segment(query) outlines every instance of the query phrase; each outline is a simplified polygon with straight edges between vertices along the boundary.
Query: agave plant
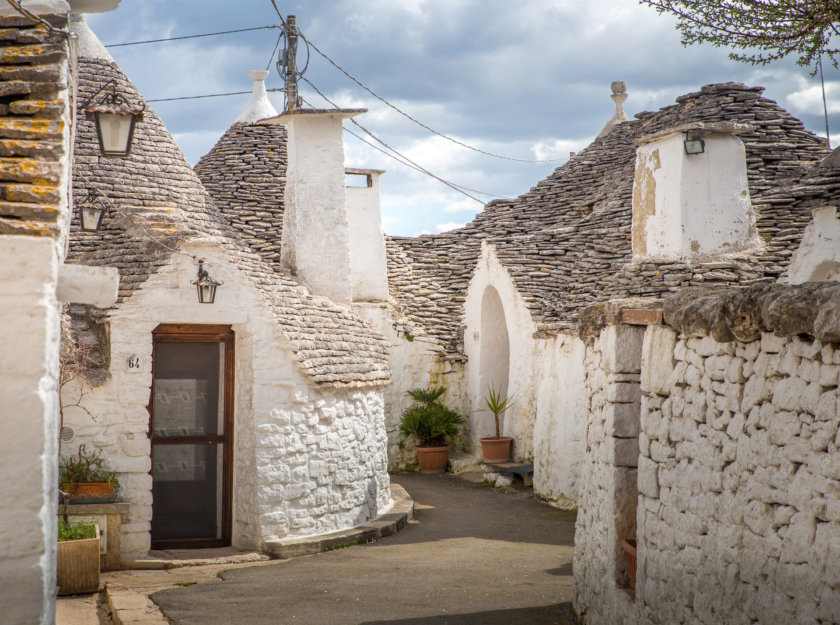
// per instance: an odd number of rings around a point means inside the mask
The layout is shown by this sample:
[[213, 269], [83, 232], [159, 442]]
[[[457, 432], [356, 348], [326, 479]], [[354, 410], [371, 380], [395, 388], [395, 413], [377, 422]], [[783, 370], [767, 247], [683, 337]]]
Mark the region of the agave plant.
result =
[[419, 388], [408, 391], [409, 396], [418, 403], [403, 412], [400, 426], [401, 440], [401, 447], [407, 437], [414, 436], [418, 439], [418, 447], [428, 447], [443, 446], [458, 436], [458, 426], [464, 422], [463, 416], [448, 408], [438, 401], [445, 391], [444, 387], [425, 389]]
[[501, 390], [496, 390], [495, 386], [491, 384], [488, 390], [488, 395], [485, 399], [485, 407], [478, 410], [491, 412], [494, 416], [495, 422], [495, 438], [500, 439], [500, 415], [506, 411], [512, 404], [512, 396], [506, 397], [503, 401]]

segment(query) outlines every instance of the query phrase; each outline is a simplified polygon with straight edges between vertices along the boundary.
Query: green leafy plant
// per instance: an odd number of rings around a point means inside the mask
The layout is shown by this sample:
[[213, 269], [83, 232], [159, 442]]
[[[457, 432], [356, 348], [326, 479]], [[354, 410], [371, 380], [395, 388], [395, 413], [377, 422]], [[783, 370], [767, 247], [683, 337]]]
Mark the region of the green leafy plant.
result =
[[78, 483], [102, 482], [115, 484], [115, 488], [119, 488], [119, 481], [114, 472], [107, 468], [105, 461], [101, 456], [101, 450], [89, 451], [83, 443], [79, 448], [78, 453], [61, 459], [59, 467], [60, 476], [59, 483], [73, 482]]
[[95, 538], [96, 536], [96, 528], [94, 523], [80, 522], [72, 523], [59, 518], [58, 529], [58, 542]]
[[413, 436], [417, 439], [419, 447], [427, 447], [442, 446], [455, 439], [459, 433], [458, 426], [464, 423], [463, 416], [440, 403], [439, 399], [445, 391], [444, 386], [426, 389], [418, 388], [407, 391], [409, 395], [417, 404], [403, 411], [400, 426], [400, 447], [404, 449], [404, 443], [407, 438]]
[[488, 389], [488, 395], [485, 399], [485, 407], [478, 410], [491, 412], [494, 416], [495, 422], [495, 438], [500, 439], [500, 417], [512, 404], [512, 396], [507, 397], [502, 401], [500, 390], [496, 390], [492, 383]]

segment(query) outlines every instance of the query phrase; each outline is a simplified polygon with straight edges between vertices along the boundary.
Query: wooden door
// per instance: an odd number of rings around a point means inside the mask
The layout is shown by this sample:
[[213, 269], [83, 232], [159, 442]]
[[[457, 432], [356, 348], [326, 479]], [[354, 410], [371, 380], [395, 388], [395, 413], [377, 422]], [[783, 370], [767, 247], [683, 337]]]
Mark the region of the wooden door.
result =
[[153, 380], [150, 407], [150, 436], [152, 445], [153, 513], [151, 528], [153, 549], [226, 546], [231, 542], [231, 513], [234, 367], [234, 334], [230, 326], [166, 324], [154, 329]]

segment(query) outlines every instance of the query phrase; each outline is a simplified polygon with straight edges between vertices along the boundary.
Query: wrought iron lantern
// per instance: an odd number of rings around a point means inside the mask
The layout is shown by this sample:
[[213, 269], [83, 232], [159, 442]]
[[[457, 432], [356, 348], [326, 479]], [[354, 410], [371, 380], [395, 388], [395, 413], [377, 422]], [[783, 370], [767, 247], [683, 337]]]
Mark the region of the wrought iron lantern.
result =
[[684, 141], [684, 147], [686, 155], [695, 155], [704, 153], [705, 147], [705, 143], [700, 134], [698, 133], [688, 133]]
[[140, 107], [130, 105], [124, 96], [117, 92], [116, 83], [112, 80], [96, 93], [85, 107], [86, 117], [95, 122], [100, 149], [102, 155], [112, 157], [125, 157], [130, 155], [131, 148], [136, 122], [142, 119], [145, 106], [144, 102]]
[[204, 260], [199, 260], [198, 275], [198, 279], [191, 282], [197, 289], [199, 303], [203, 303], [210, 304], [214, 303], [217, 287], [223, 284], [223, 282], [214, 280], [204, 268]]
[[105, 207], [101, 197], [93, 190], [78, 206], [80, 227], [82, 231], [91, 232], [95, 232], [99, 230], [103, 216], [105, 211]]

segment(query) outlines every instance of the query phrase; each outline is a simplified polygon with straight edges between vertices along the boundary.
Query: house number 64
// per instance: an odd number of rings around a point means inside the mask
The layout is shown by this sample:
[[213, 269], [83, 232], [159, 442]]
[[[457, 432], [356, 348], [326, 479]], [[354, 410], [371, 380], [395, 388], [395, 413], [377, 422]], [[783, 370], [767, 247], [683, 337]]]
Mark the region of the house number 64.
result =
[[129, 371], [140, 371], [140, 359], [138, 355], [133, 355], [129, 357], [127, 362]]

